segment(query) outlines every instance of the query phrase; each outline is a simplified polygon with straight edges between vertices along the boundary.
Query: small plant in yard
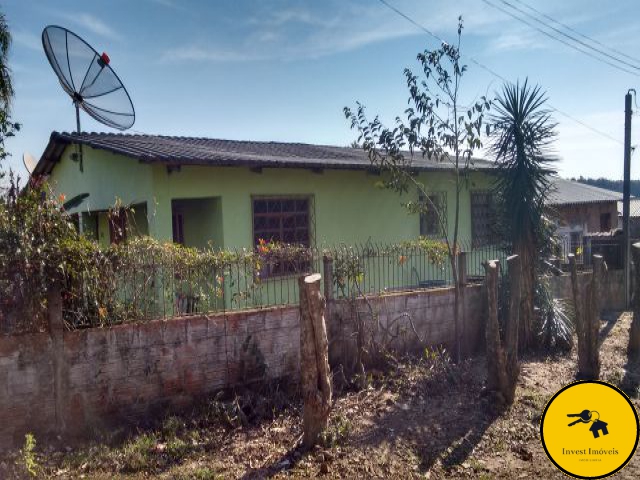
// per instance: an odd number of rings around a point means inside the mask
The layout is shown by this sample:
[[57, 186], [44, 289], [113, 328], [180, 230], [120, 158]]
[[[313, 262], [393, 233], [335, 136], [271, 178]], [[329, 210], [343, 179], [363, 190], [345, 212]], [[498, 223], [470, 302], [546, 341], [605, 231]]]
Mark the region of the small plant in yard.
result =
[[158, 442], [157, 437], [152, 434], [144, 434], [137, 437], [129, 443], [122, 449], [121, 454], [122, 470], [126, 472], [137, 472], [154, 468], [154, 450]]
[[333, 448], [342, 444], [347, 440], [352, 429], [352, 425], [348, 418], [341, 414], [337, 414], [333, 419], [331, 419], [329, 427], [321, 434], [321, 443], [328, 448]]
[[199, 467], [194, 470], [189, 472], [177, 474], [174, 478], [177, 480], [222, 480], [224, 477], [218, 474], [212, 469], [208, 467]]
[[34, 435], [28, 432], [25, 436], [25, 442], [23, 447], [21, 451], [21, 456], [22, 464], [28, 474], [33, 477], [37, 476], [40, 469], [35, 452], [36, 444], [36, 440]]

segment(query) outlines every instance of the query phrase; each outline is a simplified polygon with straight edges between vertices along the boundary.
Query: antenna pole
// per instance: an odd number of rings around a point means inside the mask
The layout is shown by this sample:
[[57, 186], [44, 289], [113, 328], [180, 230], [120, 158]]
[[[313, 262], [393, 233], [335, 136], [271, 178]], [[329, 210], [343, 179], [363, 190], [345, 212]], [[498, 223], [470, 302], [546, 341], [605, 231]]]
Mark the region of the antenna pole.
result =
[[[80, 134], [81, 132], [80, 119], [79, 104], [76, 102], [74, 102], [75, 107], [76, 111], [76, 121], [77, 133]], [[80, 172], [83, 172], [83, 163], [82, 146], [79, 142], [77, 146], [78, 153]]]

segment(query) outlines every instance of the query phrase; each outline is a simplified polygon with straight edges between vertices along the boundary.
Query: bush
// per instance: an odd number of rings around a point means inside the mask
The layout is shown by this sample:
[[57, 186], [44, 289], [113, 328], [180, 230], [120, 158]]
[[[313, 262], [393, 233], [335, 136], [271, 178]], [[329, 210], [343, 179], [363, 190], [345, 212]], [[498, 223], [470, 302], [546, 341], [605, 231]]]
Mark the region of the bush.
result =
[[62, 210], [61, 203], [64, 199], [51, 197], [41, 186], [34, 185], [30, 188], [20, 191], [16, 180], [10, 175], [10, 185], [6, 194], [0, 198], [0, 325], [3, 332], [12, 331], [37, 330], [43, 328], [45, 323], [46, 301], [48, 290], [54, 281], [63, 278], [66, 265], [64, 247], [78, 241], [78, 236], [74, 227]]

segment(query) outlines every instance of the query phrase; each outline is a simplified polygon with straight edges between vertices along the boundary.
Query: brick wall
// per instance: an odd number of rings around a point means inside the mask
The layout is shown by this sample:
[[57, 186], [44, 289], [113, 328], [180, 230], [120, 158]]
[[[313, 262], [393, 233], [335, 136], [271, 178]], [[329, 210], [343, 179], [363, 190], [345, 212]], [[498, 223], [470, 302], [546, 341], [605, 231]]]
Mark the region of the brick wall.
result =
[[[140, 423], [156, 413], [188, 406], [196, 399], [220, 389], [261, 379], [289, 377], [297, 382], [299, 363], [299, 319], [297, 307], [283, 307], [208, 316], [199, 316], [63, 333], [59, 317], [51, 313], [51, 332], [0, 337], [0, 449], [22, 444], [25, 432], [33, 432], [38, 436], [63, 434], [66, 438], [113, 426]], [[418, 333], [428, 345], [454, 344], [453, 305], [453, 288], [390, 295], [372, 300], [379, 310], [381, 321], [398, 329], [407, 329], [409, 314]], [[353, 362], [353, 325], [348, 304], [343, 302], [329, 302], [327, 320], [333, 364]], [[465, 287], [460, 326], [464, 328], [466, 350], [472, 350], [483, 337], [479, 335], [483, 312], [481, 286]], [[409, 350], [418, 346], [415, 335], [402, 334], [392, 346], [400, 350]], [[365, 308], [363, 302], [357, 302], [357, 309]]]

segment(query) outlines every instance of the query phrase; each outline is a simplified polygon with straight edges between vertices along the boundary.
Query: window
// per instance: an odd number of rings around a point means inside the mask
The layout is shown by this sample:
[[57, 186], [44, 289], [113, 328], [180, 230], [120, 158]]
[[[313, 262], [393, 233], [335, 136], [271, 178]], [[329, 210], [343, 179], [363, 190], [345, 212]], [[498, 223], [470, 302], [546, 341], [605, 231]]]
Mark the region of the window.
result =
[[172, 229], [173, 243], [184, 245], [184, 218], [182, 213], [173, 211], [172, 216]]
[[254, 244], [258, 245], [260, 239], [268, 242], [270, 241], [309, 246], [311, 245], [310, 224], [310, 197], [277, 197], [272, 198], [253, 198], [253, 222]]
[[471, 192], [471, 212], [472, 242], [473, 246], [481, 246], [490, 245], [497, 242], [497, 237], [495, 229], [496, 217], [496, 210], [493, 195], [489, 192], [484, 191], [480, 192]]
[[600, 215], [600, 231], [603, 232], [607, 232], [611, 230], [611, 213], [603, 213], [601, 214]]
[[[429, 202], [421, 193], [418, 201], [426, 207], [426, 211], [420, 213], [420, 236], [444, 238], [445, 232], [443, 228], [446, 228], [447, 211], [446, 210], [446, 192], [431, 193], [428, 196]], [[443, 222], [439, 221], [441, 216]]]
[[127, 236], [127, 213], [125, 209], [122, 208], [115, 211], [109, 212], [108, 217], [110, 236], [110, 242], [113, 244], [118, 244], [124, 242]]
[[[253, 223], [254, 245], [258, 245], [261, 240], [267, 242], [276, 242], [299, 245], [310, 247], [312, 243], [311, 236], [311, 224], [312, 202], [311, 197], [275, 197], [261, 198], [255, 197], [253, 201]], [[274, 261], [265, 265], [259, 274], [264, 277], [291, 274], [308, 270], [311, 264], [306, 260], [293, 259], [284, 262], [280, 261]]]

